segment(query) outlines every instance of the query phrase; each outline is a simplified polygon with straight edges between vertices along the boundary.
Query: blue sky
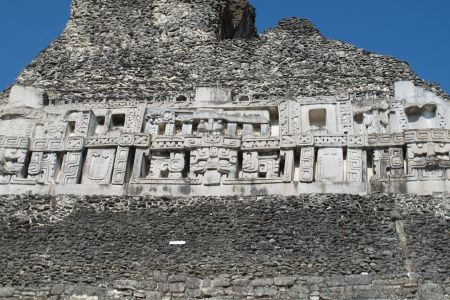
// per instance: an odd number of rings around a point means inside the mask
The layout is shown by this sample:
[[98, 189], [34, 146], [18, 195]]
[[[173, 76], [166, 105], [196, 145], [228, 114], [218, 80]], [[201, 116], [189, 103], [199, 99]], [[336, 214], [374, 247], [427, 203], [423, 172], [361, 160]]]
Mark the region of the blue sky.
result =
[[[295, 16], [310, 19], [324, 35], [330, 38], [344, 41], [361, 48], [407, 61], [421, 78], [439, 84], [450, 93], [450, 0], [444, 0], [315, 0], [250, 0], [257, 9], [258, 28], [261, 32], [276, 25], [277, 21], [284, 17]], [[62, 32], [69, 16], [70, 0], [0, 0], [0, 91], [12, 84], [18, 73], [54, 39]]]

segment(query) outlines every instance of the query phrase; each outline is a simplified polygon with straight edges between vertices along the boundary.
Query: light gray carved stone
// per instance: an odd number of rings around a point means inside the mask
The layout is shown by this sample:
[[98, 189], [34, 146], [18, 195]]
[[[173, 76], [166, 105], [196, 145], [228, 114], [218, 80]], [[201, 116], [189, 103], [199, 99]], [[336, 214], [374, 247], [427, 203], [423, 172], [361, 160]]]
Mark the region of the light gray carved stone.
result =
[[190, 155], [190, 169], [191, 177], [201, 179], [204, 185], [209, 186], [220, 185], [222, 181], [222, 178], [237, 178], [238, 165], [237, 167], [238, 160], [237, 151], [235, 150], [223, 148], [212, 147], [210, 148], [201, 148], [192, 151]]
[[41, 192], [79, 192], [72, 185], [90, 193], [97, 193], [102, 185], [125, 194], [168, 193], [185, 195], [191, 193], [249, 193], [254, 189], [270, 193], [295, 194], [299, 192], [329, 192], [349, 190], [356, 193], [365, 193], [369, 191], [420, 191], [419, 186], [425, 183], [444, 191], [450, 186], [450, 136], [449, 119], [450, 105], [441, 98], [407, 81], [395, 85], [396, 95], [391, 99], [368, 94], [361, 99], [347, 93], [331, 96], [321, 96], [260, 101], [257, 96], [232, 102], [230, 90], [218, 88], [198, 88], [195, 101], [185, 91], [167, 99], [108, 101], [79, 105], [75, 103], [62, 105], [48, 105], [24, 108], [8, 106], [0, 110], [0, 192], [20, 191], [23, 185]]
[[422, 143], [409, 144], [407, 150], [407, 154], [408, 176], [413, 179], [422, 181], [437, 180], [446, 180], [450, 179], [450, 144], [446, 143], [441, 143], [428, 142]]
[[322, 148], [318, 150], [317, 158], [317, 162], [316, 181], [321, 182], [344, 182], [344, 173], [343, 164], [344, 166], [343, 157], [343, 152], [342, 148]]
[[314, 177], [315, 153], [314, 147], [303, 147], [305, 148], [301, 148], [300, 163], [300, 181], [303, 182], [312, 182], [314, 181]]
[[28, 178], [36, 180], [37, 183], [42, 184], [55, 184], [57, 179], [56, 176], [56, 171], [58, 159], [57, 153], [32, 152], [30, 163], [28, 169]]
[[67, 152], [64, 158], [62, 166], [61, 173], [59, 180], [59, 184], [78, 184], [80, 181], [81, 172], [82, 170], [83, 156], [81, 152]]
[[46, 96], [44, 90], [32, 87], [16, 85], [14, 85], [11, 89], [9, 96], [9, 101], [8, 105], [11, 107], [25, 107], [42, 108], [46, 103]]
[[128, 164], [129, 155], [130, 149], [126, 147], [119, 146], [116, 153], [111, 183], [115, 185], [121, 185], [125, 184], [126, 180]]
[[82, 176], [82, 184], [109, 184], [111, 181], [111, 177], [114, 164], [115, 158], [116, 149], [89, 149], [87, 153]]
[[25, 176], [27, 154], [27, 150], [19, 149], [4, 148], [0, 148], [0, 183], [5, 184], [9, 183], [10, 179], [14, 176], [21, 178]]
[[366, 181], [366, 173], [367, 175], [366, 167], [366, 163], [367, 155], [365, 150], [348, 148], [347, 151], [346, 169], [347, 175], [347, 182], [362, 182]]
[[232, 100], [231, 90], [227, 89], [214, 88], [204, 87], [200, 87], [196, 89], [195, 102], [196, 107], [202, 107], [222, 105], [231, 104]]

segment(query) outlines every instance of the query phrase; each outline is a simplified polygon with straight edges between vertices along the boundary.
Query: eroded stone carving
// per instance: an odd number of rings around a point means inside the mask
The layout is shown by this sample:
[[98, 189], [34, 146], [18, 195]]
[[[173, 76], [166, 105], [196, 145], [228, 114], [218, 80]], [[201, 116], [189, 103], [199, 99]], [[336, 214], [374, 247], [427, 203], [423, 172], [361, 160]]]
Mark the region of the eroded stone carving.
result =
[[57, 179], [56, 176], [56, 169], [57, 165], [58, 157], [57, 153], [33, 152], [31, 158], [30, 163], [28, 169], [28, 178], [36, 180], [37, 183], [42, 184], [55, 184]]
[[323, 182], [342, 182], [344, 177], [343, 162], [343, 152], [342, 148], [323, 148], [318, 150], [318, 162], [316, 176], [316, 181]]
[[130, 193], [140, 192], [147, 184], [160, 191], [169, 185], [189, 194], [189, 186], [222, 186], [227, 189], [246, 190], [243, 186], [267, 184], [268, 192], [273, 184], [281, 193], [286, 188], [301, 191], [302, 187], [315, 186], [342, 186], [343, 182], [365, 191], [365, 187], [394, 183], [394, 189], [401, 183], [409, 184], [421, 181], [450, 181], [450, 136], [449, 119], [450, 105], [438, 97], [408, 83], [396, 85], [395, 98], [379, 100], [376, 96], [359, 99], [345, 93], [335, 96], [321, 96], [309, 98], [258, 100], [256, 96], [232, 101], [229, 92], [216, 89], [199, 89], [196, 100], [180, 95], [166, 102], [146, 101], [101, 102], [89, 105], [46, 106], [42, 108], [28, 107], [21, 112], [17, 107], [0, 108], [0, 127], [6, 134], [16, 121], [20, 128], [11, 130], [12, 135], [0, 135], [0, 183], [14, 185], [76, 185], [85, 186], [100, 185], [123, 186]]
[[423, 181], [430, 180], [446, 180], [450, 179], [450, 144], [446, 143], [440, 143], [429, 142], [425, 143], [408, 144], [407, 153], [408, 176], [412, 177], [415, 180], [419, 180]]
[[12, 176], [20, 177], [24, 177], [25, 175], [26, 166], [27, 150], [19, 149], [4, 148], [0, 148], [0, 183], [9, 183]]
[[301, 149], [300, 162], [300, 181], [303, 182], [313, 182], [314, 178], [315, 151], [314, 147], [306, 147]]
[[366, 164], [367, 154], [365, 150], [348, 148], [347, 151], [347, 162], [346, 160], [347, 165], [346, 170], [347, 168], [347, 182], [364, 182], [366, 179]]
[[237, 167], [238, 159], [238, 155], [236, 150], [229, 149], [225, 148], [212, 147], [208, 148], [200, 148], [192, 151], [190, 157], [190, 173], [192, 178], [197, 178], [202, 180], [203, 184], [212, 186], [215, 185], [220, 185], [222, 179], [233, 178], [237, 178], [238, 166]]
[[87, 153], [86, 160], [84, 166], [82, 183], [85, 184], [108, 184], [111, 182], [111, 178], [112, 170], [114, 165], [116, 149], [89, 149]]

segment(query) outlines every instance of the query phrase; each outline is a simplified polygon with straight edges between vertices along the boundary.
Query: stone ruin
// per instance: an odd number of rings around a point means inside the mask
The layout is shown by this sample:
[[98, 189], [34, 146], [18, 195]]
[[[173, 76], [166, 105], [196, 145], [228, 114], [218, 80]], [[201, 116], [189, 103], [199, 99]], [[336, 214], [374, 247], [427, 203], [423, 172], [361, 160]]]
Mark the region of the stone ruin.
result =
[[326, 40], [308, 20], [284, 19], [278, 27], [259, 37], [254, 26], [255, 10], [245, 1], [197, 0], [192, 3], [163, 1], [134, 1], [125, 11], [118, 0], [105, 3], [74, 0], [71, 18], [64, 33], [20, 75], [15, 86], [4, 93], [0, 114], [0, 193], [96, 194], [105, 193], [132, 195], [196, 195], [275, 194], [293, 195], [314, 192], [367, 193], [378, 191], [424, 193], [450, 190], [450, 110], [447, 95], [435, 87], [418, 79], [404, 63], [363, 51], [339, 42]]
[[73, 0], [71, 17], [64, 32], [21, 73], [14, 85], [0, 94], [0, 299], [210, 299], [214, 300], [255, 299], [448, 299], [450, 262], [448, 253], [450, 170], [450, 97], [438, 87], [417, 77], [406, 63], [325, 38], [308, 20], [293, 18], [281, 20], [277, 26], [258, 36], [255, 26], [255, 9], [245, 0]]
[[188, 94], [180, 94], [168, 99], [151, 98], [146, 101], [104, 101], [93, 103], [49, 104], [44, 91], [17, 85], [12, 88], [8, 104], [0, 111], [0, 193], [20, 193], [27, 191], [38, 193], [94, 194], [99, 193], [123, 194], [188, 195], [279, 194], [290, 195], [315, 192], [364, 193], [377, 191], [427, 193], [450, 190], [450, 103], [408, 81], [395, 82], [395, 95], [391, 98], [380, 98], [369, 94], [361, 100], [347, 93], [331, 96], [300, 97], [259, 100], [248, 94], [239, 93], [230, 89], [198, 87], [193, 98]]

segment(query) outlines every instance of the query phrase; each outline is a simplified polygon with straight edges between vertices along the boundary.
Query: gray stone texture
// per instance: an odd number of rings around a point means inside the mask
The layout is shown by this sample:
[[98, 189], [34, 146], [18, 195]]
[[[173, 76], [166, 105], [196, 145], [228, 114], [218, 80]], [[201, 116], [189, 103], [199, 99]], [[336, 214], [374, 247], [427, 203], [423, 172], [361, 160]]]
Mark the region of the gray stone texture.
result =
[[[271, 195], [240, 197], [236, 196], [204, 197], [108, 196], [106, 192], [102, 196], [46, 195], [20, 195], [0, 196], [0, 299], [318, 299], [449, 299], [449, 193], [426, 196], [380, 193], [363, 196], [344, 194], [304, 194], [292, 197]], [[64, 33], [28, 67], [22, 72], [12, 93], [9, 89], [0, 94], [0, 103], [21, 105], [25, 102], [36, 109], [49, 100], [49, 111], [58, 110], [58, 104], [68, 103], [88, 105], [106, 100], [138, 101], [174, 99], [175, 95], [184, 94], [191, 100], [197, 87], [221, 87], [226, 93], [213, 93], [198, 103], [230, 101], [232, 91], [256, 101], [273, 97], [291, 100], [297, 96], [337, 95], [343, 92], [357, 95], [353, 103], [361, 116], [371, 118], [371, 113], [387, 113], [377, 99], [389, 99], [396, 87], [411, 110], [419, 116], [428, 101], [444, 100], [420, 88], [425, 88], [445, 99], [450, 99], [438, 87], [420, 80], [404, 62], [365, 51], [339, 41], [328, 40], [307, 20], [293, 18], [280, 21], [277, 27], [258, 37], [255, 28], [255, 10], [244, 0], [133, 0], [115, 0], [101, 1], [73, 0], [72, 15]], [[20, 129], [24, 134], [8, 133], [23, 139], [4, 139], [4, 145], [19, 145], [2, 153], [3, 174], [9, 180], [27, 184], [22, 172], [33, 171], [26, 167], [29, 158], [28, 143], [33, 121], [55, 117], [38, 110], [10, 107], [0, 113], [7, 129]], [[402, 171], [404, 143], [388, 153], [377, 151], [377, 176], [388, 170], [390, 176]], [[81, 164], [83, 152], [89, 157], [100, 155], [97, 151], [79, 150], [74, 142], [72, 146], [80, 151], [66, 156], [67, 170]], [[311, 150], [312, 157], [301, 158], [314, 162], [314, 154], [320, 159], [333, 152], [342, 158], [343, 149], [314, 151], [303, 145], [301, 150]], [[94, 118], [93, 111], [67, 118], [63, 131], [71, 132], [74, 118]], [[379, 119], [373, 117], [363, 134], [381, 131]], [[64, 183], [74, 183], [78, 175], [64, 173]], [[429, 153], [445, 152], [429, 142]], [[397, 169], [379, 163], [389, 161], [395, 157]], [[82, 134], [90, 136], [92, 130], [87, 120]], [[220, 136], [223, 125], [214, 123], [216, 136]], [[408, 153], [422, 155], [422, 149], [410, 148]], [[34, 158], [42, 158], [48, 149], [36, 152]], [[40, 178], [39, 184], [51, 183], [50, 177]], [[448, 128], [444, 114], [439, 128]], [[186, 241], [185, 245], [171, 245], [170, 241]], [[45, 156], [49, 165], [57, 154]], [[20, 117], [27, 119], [21, 123], [14, 121]], [[304, 178], [305, 186], [314, 179]], [[402, 103], [396, 109], [404, 113]], [[96, 194], [103, 190], [95, 185]], [[379, 95], [366, 98], [366, 93]], [[204, 190], [216, 188], [206, 185]], [[20, 186], [21, 193], [28, 188]]]
[[73, 0], [71, 17], [64, 32], [23, 71], [16, 83], [21, 85], [38, 87], [46, 90], [51, 102], [92, 102], [108, 99], [114, 100], [168, 98], [183, 92], [192, 96], [196, 86], [222, 86], [262, 98], [273, 96], [332, 95], [343, 91], [356, 94], [375, 93], [381, 95], [393, 95], [393, 83], [397, 80], [409, 80], [448, 99], [447, 95], [435, 85], [424, 82], [416, 76], [407, 63], [360, 49], [340, 41], [326, 39], [308, 20], [292, 18], [280, 21], [277, 27], [257, 37], [254, 25], [255, 11], [245, 0], [232, 0], [230, 5], [227, 0], [196, 0], [190, 1], [142, 0], [128, 1], [122, 0], [100, 1]]
[[[163, 293], [189, 293], [193, 297], [218, 296], [230, 293], [242, 298], [245, 293], [253, 297], [274, 297], [283, 291], [296, 294], [313, 292], [313, 288], [327, 293], [331, 299], [344, 299], [343, 293], [370, 294], [375, 289], [380, 289], [378, 298], [387, 297], [385, 293], [416, 293], [418, 283], [426, 282], [435, 284], [423, 287], [420, 292], [430, 294], [444, 294], [448, 281], [449, 259], [448, 218], [449, 194], [437, 194], [430, 196], [372, 194], [367, 196], [343, 195], [303, 195], [296, 197], [208, 197], [192, 198], [145, 197], [3, 196], [0, 201], [0, 237], [2, 248], [0, 255], [0, 283], [4, 295], [15, 291], [6, 287], [32, 287], [56, 283], [97, 287], [102, 281], [111, 283], [109, 287], [120, 292], [145, 290]], [[403, 220], [409, 241], [405, 247], [401, 242], [394, 228], [397, 219]], [[413, 270], [418, 274], [419, 282], [408, 276], [405, 262], [411, 260]], [[186, 240], [185, 246], [169, 246], [171, 240]], [[51, 288], [62, 295], [61, 285]]]

